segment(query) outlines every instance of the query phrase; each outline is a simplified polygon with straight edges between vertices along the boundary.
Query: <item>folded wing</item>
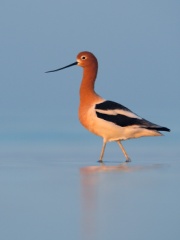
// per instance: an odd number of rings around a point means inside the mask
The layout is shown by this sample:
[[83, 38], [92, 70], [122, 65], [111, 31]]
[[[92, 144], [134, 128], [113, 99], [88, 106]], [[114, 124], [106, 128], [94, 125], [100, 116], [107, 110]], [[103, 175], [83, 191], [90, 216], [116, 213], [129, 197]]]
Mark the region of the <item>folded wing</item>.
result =
[[155, 124], [142, 118], [134, 113], [129, 109], [122, 105], [112, 101], [105, 101], [101, 103], [95, 105], [95, 109], [97, 117], [113, 123], [119, 126], [124, 127], [137, 126], [141, 128], [145, 128], [150, 130], [163, 131], [170, 131], [170, 129]]

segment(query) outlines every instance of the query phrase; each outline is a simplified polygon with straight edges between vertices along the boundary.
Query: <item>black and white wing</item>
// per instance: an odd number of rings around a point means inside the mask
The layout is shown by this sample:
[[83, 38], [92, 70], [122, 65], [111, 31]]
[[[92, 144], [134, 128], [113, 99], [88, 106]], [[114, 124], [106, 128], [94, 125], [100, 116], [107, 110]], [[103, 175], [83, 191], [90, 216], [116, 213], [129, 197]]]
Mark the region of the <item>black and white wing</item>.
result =
[[134, 126], [138, 126], [141, 128], [150, 129], [148, 130], [165, 131], [171, 131], [168, 128], [157, 125], [142, 118], [131, 111], [131, 110], [120, 104], [112, 101], [105, 101], [101, 103], [95, 105], [95, 109], [97, 117], [105, 120], [106, 121], [111, 122], [119, 126], [124, 127]]

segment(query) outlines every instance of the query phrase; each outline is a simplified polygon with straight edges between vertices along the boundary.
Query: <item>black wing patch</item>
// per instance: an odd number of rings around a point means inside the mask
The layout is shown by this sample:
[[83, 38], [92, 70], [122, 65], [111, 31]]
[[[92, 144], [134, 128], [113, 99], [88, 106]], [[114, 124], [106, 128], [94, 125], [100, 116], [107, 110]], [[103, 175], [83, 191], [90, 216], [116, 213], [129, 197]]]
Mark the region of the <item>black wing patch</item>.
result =
[[108, 100], [101, 103], [97, 104], [96, 103], [95, 109], [106, 110], [111, 110], [120, 109], [125, 110], [131, 112], [132, 112], [131, 110], [120, 104], [112, 101], [108, 101]]
[[142, 121], [141, 119], [131, 118], [121, 114], [113, 115], [106, 114], [102, 113], [96, 112], [97, 117], [101, 118], [105, 120], [113, 123], [122, 127], [124, 127], [134, 125], [142, 125]]

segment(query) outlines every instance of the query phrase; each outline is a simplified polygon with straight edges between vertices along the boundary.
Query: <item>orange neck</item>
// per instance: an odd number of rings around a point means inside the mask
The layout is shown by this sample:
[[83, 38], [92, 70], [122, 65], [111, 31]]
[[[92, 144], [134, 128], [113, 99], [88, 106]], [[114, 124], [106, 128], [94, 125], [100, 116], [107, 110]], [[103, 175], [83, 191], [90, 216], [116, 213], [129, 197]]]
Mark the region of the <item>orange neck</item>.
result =
[[85, 102], [87, 103], [90, 99], [92, 102], [92, 99], [97, 98], [98, 95], [96, 94], [94, 90], [94, 86], [97, 74], [98, 67], [98, 63], [96, 62], [94, 62], [94, 63], [90, 65], [83, 68], [83, 76], [80, 88], [80, 102]]

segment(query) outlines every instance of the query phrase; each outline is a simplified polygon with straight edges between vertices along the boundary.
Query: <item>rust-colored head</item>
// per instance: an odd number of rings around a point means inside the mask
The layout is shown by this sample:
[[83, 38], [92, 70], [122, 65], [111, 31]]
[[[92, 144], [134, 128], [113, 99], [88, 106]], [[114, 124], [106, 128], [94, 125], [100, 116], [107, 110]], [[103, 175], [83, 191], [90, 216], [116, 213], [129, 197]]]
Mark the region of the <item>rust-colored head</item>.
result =
[[96, 66], [97, 68], [98, 63], [96, 57], [91, 53], [87, 51], [83, 51], [85, 52], [80, 52], [77, 56], [77, 61], [71, 64], [64, 67], [53, 70], [47, 71], [46, 73], [58, 71], [72, 66], [75, 65], [76, 65], [80, 66], [84, 68], [90, 66]]
[[84, 52], [80, 52], [77, 56], [77, 65], [83, 67], [83, 68], [87, 67], [91, 65], [95, 65], [93, 64], [97, 65], [97, 60], [95, 56], [90, 52], [86, 51], [82, 51]]

